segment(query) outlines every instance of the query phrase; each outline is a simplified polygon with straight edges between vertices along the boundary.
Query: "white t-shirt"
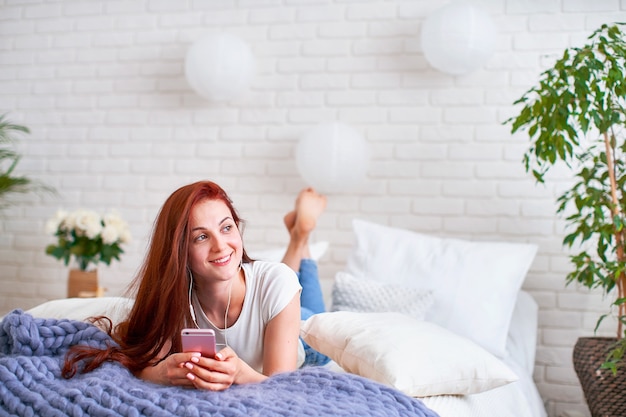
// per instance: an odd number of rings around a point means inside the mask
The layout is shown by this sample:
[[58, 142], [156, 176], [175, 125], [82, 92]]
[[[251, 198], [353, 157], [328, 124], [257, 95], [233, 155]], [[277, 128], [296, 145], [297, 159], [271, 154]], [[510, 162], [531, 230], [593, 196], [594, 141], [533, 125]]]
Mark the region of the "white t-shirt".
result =
[[[225, 330], [217, 328], [208, 319], [202, 309], [196, 293], [193, 294], [193, 300], [194, 308], [200, 328], [209, 328], [215, 331], [218, 344], [228, 344], [243, 361], [259, 372], [263, 371], [263, 353], [265, 328], [268, 322], [281, 312], [301, 289], [296, 273], [289, 267], [282, 263], [255, 261], [251, 263], [244, 263], [241, 268], [244, 272], [246, 289], [242, 310], [238, 319]], [[300, 343], [298, 359], [299, 365], [303, 359], [303, 348]]]

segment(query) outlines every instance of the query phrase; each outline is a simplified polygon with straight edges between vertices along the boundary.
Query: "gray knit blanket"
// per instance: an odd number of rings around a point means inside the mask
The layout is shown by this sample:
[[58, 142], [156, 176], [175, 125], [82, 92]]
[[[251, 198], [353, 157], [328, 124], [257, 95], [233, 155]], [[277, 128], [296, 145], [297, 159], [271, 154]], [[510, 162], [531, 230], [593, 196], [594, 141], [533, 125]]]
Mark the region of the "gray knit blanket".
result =
[[34, 318], [18, 309], [4, 317], [0, 325], [0, 416], [188, 416], [192, 417], [205, 416], [237, 417], [242, 416], [330, 416], [334, 417], [349, 416], [362, 417], [375, 416], [438, 417], [435, 412], [427, 408], [420, 400], [411, 398], [396, 390], [355, 375], [335, 372], [319, 367], [312, 367], [278, 375], [258, 384], [237, 385], [219, 393], [186, 388], [155, 385], [136, 378], [124, 367], [116, 363], [106, 363], [95, 371], [68, 379], [61, 378], [61, 370], [67, 348], [78, 343], [98, 347], [113, 343], [107, 334], [91, 324], [78, 321]]

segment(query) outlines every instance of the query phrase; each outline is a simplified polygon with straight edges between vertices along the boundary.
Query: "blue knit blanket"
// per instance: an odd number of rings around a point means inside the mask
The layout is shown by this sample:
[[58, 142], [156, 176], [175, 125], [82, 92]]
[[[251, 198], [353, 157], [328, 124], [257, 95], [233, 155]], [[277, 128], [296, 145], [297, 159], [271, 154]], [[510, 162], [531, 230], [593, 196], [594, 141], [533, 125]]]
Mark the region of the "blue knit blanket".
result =
[[420, 400], [411, 398], [396, 390], [355, 375], [335, 372], [323, 368], [313, 367], [275, 376], [262, 383], [233, 386], [223, 392], [212, 392], [179, 387], [167, 387], [149, 383], [134, 377], [127, 369], [116, 363], [107, 363], [91, 373], [78, 375], [68, 380], [61, 377], [62, 364], [68, 347], [79, 343], [102, 348], [107, 343], [113, 343], [108, 335], [93, 325], [80, 321], [34, 318], [18, 309], [4, 317], [0, 325], [0, 416], [191, 416], [222, 416], [226, 417], [251, 416], [327, 416], [331, 417], [352, 416], [401, 416], [438, 417], [435, 412], [427, 408]]

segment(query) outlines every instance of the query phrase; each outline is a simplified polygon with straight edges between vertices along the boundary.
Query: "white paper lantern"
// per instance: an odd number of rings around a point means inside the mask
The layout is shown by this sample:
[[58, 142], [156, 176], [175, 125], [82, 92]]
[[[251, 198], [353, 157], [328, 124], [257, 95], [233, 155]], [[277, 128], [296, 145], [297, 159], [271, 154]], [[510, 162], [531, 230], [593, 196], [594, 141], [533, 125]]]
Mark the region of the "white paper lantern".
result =
[[298, 170], [301, 176], [308, 185], [323, 193], [334, 193], [350, 191], [362, 184], [365, 179], [369, 162], [369, 150], [365, 139], [353, 128], [345, 124], [337, 122], [320, 124], [302, 136], [296, 148], [296, 161]]
[[495, 27], [489, 15], [480, 9], [470, 4], [464, 3], [452, 3], [435, 11], [424, 22], [421, 33], [421, 46], [426, 59], [434, 68], [446, 73], [456, 75], [466, 74], [479, 68], [486, 62], [493, 52], [495, 44], [496, 32]]
[[185, 74], [189, 84], [199, 95], [211, 101], [222, 102], [230, 101], [244, 94], [249, 88], [255, 72], [255, 62], [253, 54], [247, 44], [239, 38], [231, 34], [221, 33], [207, 35], [196, 41], [188, 50], [185, 61]]

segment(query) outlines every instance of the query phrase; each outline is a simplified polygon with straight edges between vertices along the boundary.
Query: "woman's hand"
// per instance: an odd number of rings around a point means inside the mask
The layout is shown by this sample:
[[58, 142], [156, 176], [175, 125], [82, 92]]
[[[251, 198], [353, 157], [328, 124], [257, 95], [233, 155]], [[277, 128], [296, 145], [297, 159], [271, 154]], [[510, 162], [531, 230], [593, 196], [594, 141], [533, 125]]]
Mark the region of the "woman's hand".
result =
[[202, 357], [199, 352], [176, 353], [168, 356], [156, 365], [147, 367], [140, 371], [137, 376], [148, 381], [164, 385], [186, 386], [215, 391], [225, 390], [234, 384], [239, 384], [264, 381], [268, 376], [260, 374], [240, 359], [230, 347], [225, 347], [217, 353], [215, 358]]
[[197, 388], [215, 391], [219, 391], [227, 389], [234, 383], [236, 383], [236, 376], [239, 371], [239, 358], [231, 348], [225, 347], [217, 353], [214, 359], [200, 356], [193, 356], [183, 366], [187, 372], [185, 376], [190, 383]]
[[157, 364], [153, 366], [149, 366], [140, 371], [137, 375], [141, 379], [162, 385], [193, 386], [192, 381], [187, 377], [188, 371], [185, 364], [196, 358], [200, 358], [200, 353], [195, 352], [193, 353], [178, 353], [167, 356]]
[[196, 388], [217, 391], [225, 390], [234, 384], [239, 384], [253, 382], [259, 382], [267, 378], [267, 377], [255, 371], [239, 358], [233, 350], [229, 347], [225, 347], [217, 353], [215, 359], [198, 356], [193, 356], [183, 365], [187, 371], [186, 377]]

